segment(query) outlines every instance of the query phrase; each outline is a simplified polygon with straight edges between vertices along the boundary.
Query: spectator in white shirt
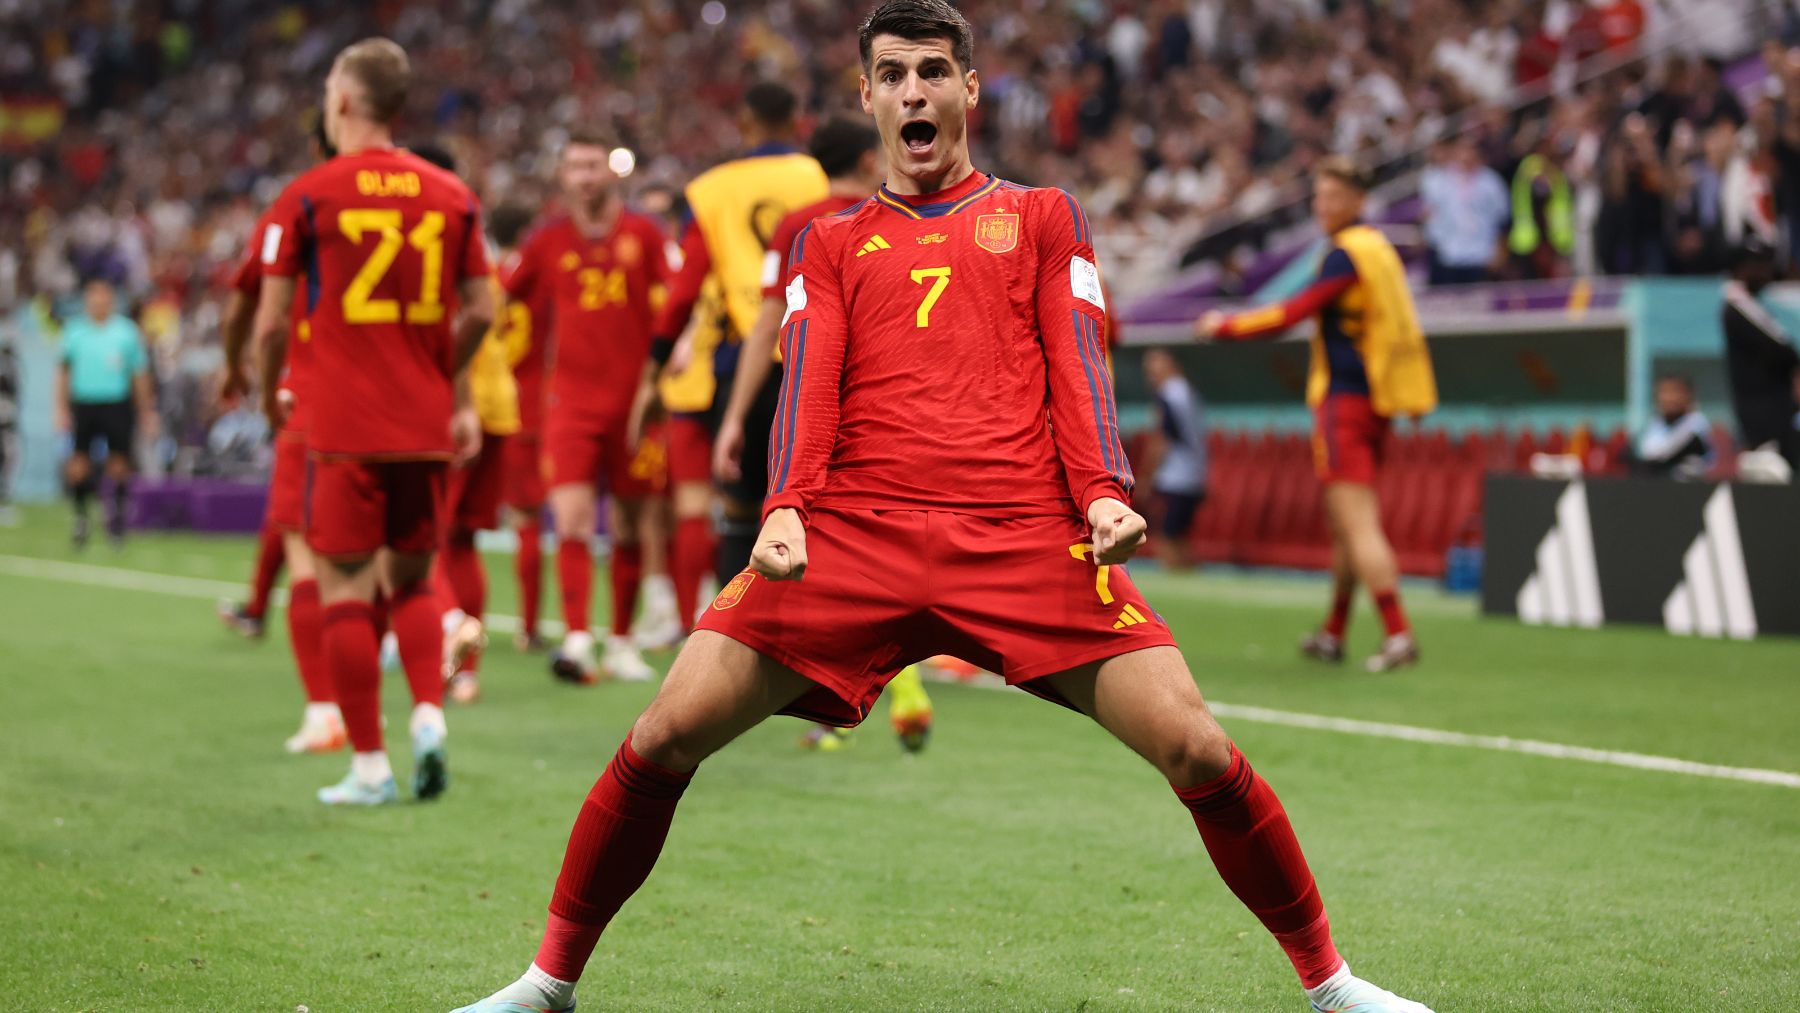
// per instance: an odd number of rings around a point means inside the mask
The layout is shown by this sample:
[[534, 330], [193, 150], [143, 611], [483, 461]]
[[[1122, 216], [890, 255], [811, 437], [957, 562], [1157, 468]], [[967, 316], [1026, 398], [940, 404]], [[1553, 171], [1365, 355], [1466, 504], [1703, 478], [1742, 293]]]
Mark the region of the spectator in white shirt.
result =
[[1461, 284], [1491, 280], [1493, 266], [1503, 258], [1502, 236], [1512, 210], [1504, 180], [1483, 162], [1474, 139], [1465, 133], [1452, 141], [1446, 161], [1427, 170], [1421, 184], [1426, 219], [1425, 230], [1430, 256], [1429, 284]]

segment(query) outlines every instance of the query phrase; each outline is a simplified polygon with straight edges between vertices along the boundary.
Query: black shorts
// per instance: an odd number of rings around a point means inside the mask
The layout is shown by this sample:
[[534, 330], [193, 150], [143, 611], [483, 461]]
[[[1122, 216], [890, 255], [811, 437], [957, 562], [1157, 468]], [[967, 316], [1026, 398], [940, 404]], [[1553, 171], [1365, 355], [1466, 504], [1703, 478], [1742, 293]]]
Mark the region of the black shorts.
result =
[[1162, 511], [1161, 528], [1163, 536], [1175, 539], [1184, 539], [1192, 530], [1197, 510], [1206, 498], [1205, 490], [1191, 493], [1156, 492]]
[[750, 406], [745, 418], [743, 451], [740, 457], [740, 479], [720, 484], [720, 493], [732, 503], [759, 511], [768, 491], [768, 457], [771, 432], [779, 399], [783, 369], [776, 363]]
[[71, 407], [75, 452], [97, 458], [94, 446], [97, 441], [104, 440], [107, 454], [132, 458], [136, 423], [133, 405], [128, 399], [115, 402], [74, 403]]

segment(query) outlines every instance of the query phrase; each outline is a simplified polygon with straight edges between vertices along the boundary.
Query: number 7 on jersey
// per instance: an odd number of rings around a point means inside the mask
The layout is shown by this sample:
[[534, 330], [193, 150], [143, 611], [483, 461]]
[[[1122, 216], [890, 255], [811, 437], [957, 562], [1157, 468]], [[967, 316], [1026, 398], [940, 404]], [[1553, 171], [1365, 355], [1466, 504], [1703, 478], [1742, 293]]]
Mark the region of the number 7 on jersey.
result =
[[922, 284], [926, 279], [931, 279], [932, 283], [916, 313], [916, 327], [923, 328], [930, 326], [929, 317], [932, 309], [938, 301], [949, 284], [952, 270], [950, 266], [928, 268], [919, 268], [912, 270], [910, 277], [915, 284]]

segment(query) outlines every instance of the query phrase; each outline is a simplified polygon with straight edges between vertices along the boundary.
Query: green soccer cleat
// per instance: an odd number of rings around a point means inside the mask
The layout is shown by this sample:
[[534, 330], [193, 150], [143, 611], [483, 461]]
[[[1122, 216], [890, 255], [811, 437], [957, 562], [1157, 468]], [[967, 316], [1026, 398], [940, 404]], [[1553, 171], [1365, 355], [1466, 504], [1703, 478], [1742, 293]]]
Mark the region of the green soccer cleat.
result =
[[352, 771], [335, 785], [325, 787], [318, 790], [317, 797], [321, 803], [337, 806], [375, 806], [396, 802], [398, 798], [397, 786], [393, 778], [389, 777], [378, 783], [363, 782]]
[[1324, 983], [1306, 992], [1315, 1013], [1434, 1013], [1428, 1007], [1421, 1003], [1398, 996], [1369, 982], [1354, 976], [1346, 964]]

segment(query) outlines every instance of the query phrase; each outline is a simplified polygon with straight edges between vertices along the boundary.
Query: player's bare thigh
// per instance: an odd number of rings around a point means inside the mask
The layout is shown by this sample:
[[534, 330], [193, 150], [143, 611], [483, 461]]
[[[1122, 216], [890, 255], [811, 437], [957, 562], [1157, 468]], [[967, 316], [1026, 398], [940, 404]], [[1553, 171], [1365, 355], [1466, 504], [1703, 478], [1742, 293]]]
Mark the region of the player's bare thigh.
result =
[[1228, 737], [1207, 708], [1180, 651], [1173, 647], [1157, 645], [1046, 677], [1064, 698], [1157, 768], [1176, 787], [1191, 787], [1223, 774], [1229, 762]]
[[312, 551], [307, 545], [303, 534], [297, 531], [283, 531], [282, 538], [285, 556], [285, 563], [289, 571], [291, 584], [316, 579], [317, 571]]
[[714, 631], [700, 630], [690, 636], [653, 701], [633, 726], [632, 746], [643, 758], [674, 770], [687, 771], [749, 729], [809, 692], [815, 685], [792, 670], [761, 655], [744, 644]]

